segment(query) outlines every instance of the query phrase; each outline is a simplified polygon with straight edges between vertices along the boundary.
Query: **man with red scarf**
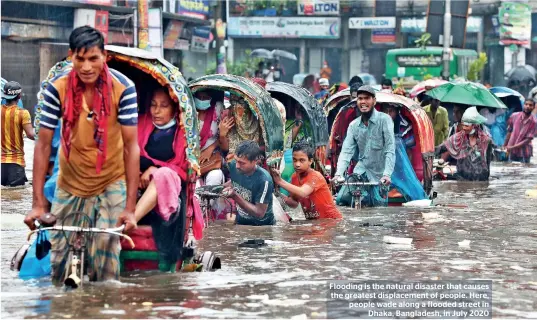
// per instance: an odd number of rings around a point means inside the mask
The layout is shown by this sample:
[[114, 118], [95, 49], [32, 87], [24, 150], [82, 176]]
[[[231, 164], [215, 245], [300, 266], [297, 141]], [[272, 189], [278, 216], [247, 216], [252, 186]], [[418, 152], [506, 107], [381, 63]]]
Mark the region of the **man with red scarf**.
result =
[[[34, 221], [44, 216], [47, 205], [43, 190], [51, 149], [51, 143], [54, 131], [61, 123], [61, 144], [59, 154], [59, 173], [55, 197], [50, 212], [65, 225], [78, 225], [83, 219], [69, 214], [78, 210], [90, 217], [93, 227], [108, 228], [126, 224], [125, 231], [137, 227], [134, 215], [138, 185], [140, 152], [137, 139], [137, 125], [138, 121], [136, 89], [132, 81], [120, 73], [107, 67], [103, 35], [94, 28], [84, 26], [74, 29], [69, 38], [69, 55], [74, 67], [52, 79], [44, 92], [39, 134], [34, 153], [33, 184], [33, 207], [24, 220], [31, 230], [35, 228]], [[100, 233], [93, 237], [87, 247], [89, 258], [88, 275], [91, 281], [101, 281], [119, 278], [119, 256], [120, 250], [119, 237]], [[63, 280], [65, 273], [70, 271], [67, 261], [68, 242], [60, 231], [50, 235], [53, 280]]]

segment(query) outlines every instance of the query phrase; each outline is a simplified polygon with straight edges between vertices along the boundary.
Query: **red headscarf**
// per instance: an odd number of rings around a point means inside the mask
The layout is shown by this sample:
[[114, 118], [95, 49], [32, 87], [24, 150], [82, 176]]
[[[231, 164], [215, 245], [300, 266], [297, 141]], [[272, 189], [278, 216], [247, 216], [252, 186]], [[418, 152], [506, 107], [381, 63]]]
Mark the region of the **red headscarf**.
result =
[[[107, 64], [105, 63], [94, 89], [92, 109], [93, 107], [95, 130], [94, 137], [98, 150], [98, 155], [96, 163], [96, 170], [99, 174], [106, 158], [107, 144], [107, 119], [110, 114], [112, 86], [112, 76], [109, 71]], [[71, 146], [71, 137], [72, 131], [78, 120], [82, 106], [82, 102], [84, 91], [84, 84], [79, 78], [74, 68], [69, 74], [66, 98], [63, 119], [63, 123], [61, 137], [61, 145], [68, 162]]]

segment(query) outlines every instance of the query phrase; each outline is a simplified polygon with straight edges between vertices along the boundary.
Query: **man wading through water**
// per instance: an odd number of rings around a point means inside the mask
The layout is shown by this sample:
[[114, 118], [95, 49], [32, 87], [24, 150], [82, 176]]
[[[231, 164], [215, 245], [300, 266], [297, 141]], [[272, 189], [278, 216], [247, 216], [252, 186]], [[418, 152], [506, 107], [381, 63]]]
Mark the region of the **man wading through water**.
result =
[[35, 140], [34, 130], [31, 124], [31, 118], [28, 110], [22, 109], [18, 106], [22, 93], [22, 88], [18, 82], [7, 82], [4, 86], [2, 93], [2, 99], [6, 104], [2, 104], [1, 117], [1, 185], [6, 186], [17, 186], [24, 185], [27, 180], [25, 173], [24, 147], [23, 130], [29, 139]]
[[[61, 224], [62, 219], [74, 211], [80, 211], [91, 217], [93, 226], [99, 228], [110, 228], [125, 224], [125, 232], [137, 226], [134, 215], [139, 178], [139, 149], [137, 141], [137, 94], [133, 83], [124, 75], [107, 67], [103, 35], [94, 28], [86, 26], [74, 29], [69, 38], [69, 55], [73, 63], [73, 71], [66, 72], [51, 80], [45, 91], [38, 139], [34, 153], [33, 184], [33, 207], [24, 220], [31, 230], [35, 228], [34, 221], [45, 213], [47, 204], [43, 190], [51, 149], [51, 143], [55, 128], [61, 123], [61, 145], [59, 155], [59, 173], [56, 192], [51, 211]], [[119, 261], [120, 245], [118, 236], [99, 234], [93, 236], [88, 248], [88, 274], [91, 281], [103, 281], [119, 278]], [[67, 252], [68, 246], [62, 232], [53, 232], [51, 238], [51, 260], [53, 281], [63, 280], [66, 269]], [[64, 225], [81, 225], [81, 218], [66, 219]]]
[[[390, 186], [395, 163], [395, 148], [394, 125], [390, 116], [375, 110], [376, 96], [374, 89], [369, 86], [361, 86], [357, 92], [357, 106], [362, 115], [350, 123], [337, 164], [337, 171], [333, 180], [341, 180], [348, 168], [350, 162], [357, 150], [359, 151], [358, 161], [353, 172], [358, 175], [360, 181], [379, 182], [385, 186]], [[383, 206], [388, 202], [380, 193], [380, 186], [375, 186], [363, 193], [365, 206]], [[345, 185], [338, 193], [337, 205], [350, 205], [349, 199], [342, 199], [350, 194]]]

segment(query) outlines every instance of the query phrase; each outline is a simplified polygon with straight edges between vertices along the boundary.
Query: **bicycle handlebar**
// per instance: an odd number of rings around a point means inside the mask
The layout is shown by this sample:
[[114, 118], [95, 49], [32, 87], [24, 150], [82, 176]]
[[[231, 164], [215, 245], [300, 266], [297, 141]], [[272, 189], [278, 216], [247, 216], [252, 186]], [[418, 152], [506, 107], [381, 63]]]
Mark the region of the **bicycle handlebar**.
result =
[[347, 185], [356, 186], [375, 186], [382, 185], [382, 183], [378, 182], [344, 182], [343, 184]]
[[380, 182], [362, 182], [358, 181], [354, 182], [347, 182], [347, 180], [341, 177], [337, 179], [336, 178], [332, 179], [332, 183], [333, 183], [336, 185], [340, 185], [359, 186], [376, 186], [381, 185], [383, 184], [379, 181]]
[[27, 240], [29, 241], [33, 233], [49, 230], [54, 231], [82, 232], [95, 233], [105, 233], [119, 236], [125, 238], [134, 249], [135, 245], [131, 237], [125, 234], [121, 233], [125, 228], [125, 225], [114, 228], [85, 228], [73, 226], [55, 226], [42, 228], [30, 231], [28, 235]]

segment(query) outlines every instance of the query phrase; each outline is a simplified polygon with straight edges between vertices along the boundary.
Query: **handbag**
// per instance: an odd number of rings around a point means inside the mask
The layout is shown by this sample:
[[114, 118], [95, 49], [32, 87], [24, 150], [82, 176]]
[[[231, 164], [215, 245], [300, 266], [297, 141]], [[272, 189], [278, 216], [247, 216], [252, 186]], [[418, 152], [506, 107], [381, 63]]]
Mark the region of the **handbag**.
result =
[[201, 177], [212, 170], [221, 169], [222, 165], [222, 155], [218, 152], [213, 152], [213, 153], [209, 159], [209, 160], [202, 164], [200, 164], [200, 169]]

